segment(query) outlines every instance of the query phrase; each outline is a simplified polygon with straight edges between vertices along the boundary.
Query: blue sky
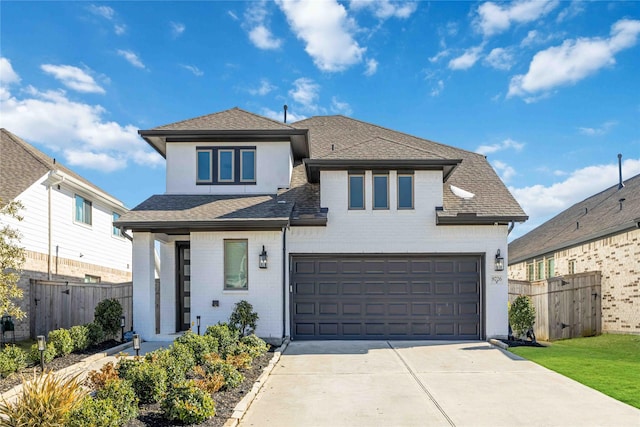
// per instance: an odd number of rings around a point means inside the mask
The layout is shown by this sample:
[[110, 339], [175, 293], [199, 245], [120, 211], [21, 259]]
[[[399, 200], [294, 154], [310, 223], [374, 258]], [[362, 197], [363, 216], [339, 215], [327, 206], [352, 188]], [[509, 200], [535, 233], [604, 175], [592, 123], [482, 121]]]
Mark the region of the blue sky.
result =
[[136, 135], [139, 130], [236, 107], [281, 120], [283, 104], [289, 105], [289, 121], [316, 115], [341, 114], [486, 155], [531, 219], [514, 230], [512, 237], [519, 236], [574, 203], [617, 183], [617, 153], [623, 153], [625, 179], [640, 173], [640, 2], [519, 1], [508, 3], [481, 2], [297, 1], [207, 2], [1, 2], [0, 81], [0, 125], [38, 147], [133, 207], [151, 195], [164, 192], [164, 161]]

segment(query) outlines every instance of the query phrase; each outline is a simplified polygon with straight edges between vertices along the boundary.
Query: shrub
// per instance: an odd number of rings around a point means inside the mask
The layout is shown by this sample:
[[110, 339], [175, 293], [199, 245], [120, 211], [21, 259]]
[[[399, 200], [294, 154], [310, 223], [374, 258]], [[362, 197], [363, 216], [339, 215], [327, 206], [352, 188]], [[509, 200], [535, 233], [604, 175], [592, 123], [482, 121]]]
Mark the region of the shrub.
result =
[[86, 325], [78, 325], [70, 327], [69, 332], [74, 347], [74, 351], [83, 351], [87, 349], [90, 344], [89, 335], [89, 331]]
[[105, 299], [98, 304], [95, 309], [94, 318], [96, 319], [93, 321], [101, 326], [107, 337], [112, 337], [117, 335], [120, 330], [120, 324], [123, 311], [120, 302], [116, 299]]
[[219, 323], [219, 324], [208, 327], [205, 333], [205, 335], [211, 336], [216, 339], [218, 346], [218, 353], [224, 358], [229, 354], [233, 354], [236, 350], [239, 340], [239, 336], [237, 331], [225, 323]]
[[56, 351], [56, 356], [64, 356], [70, 354], [74, 348], [72, 339], [69, 330], [61, 328], [50, 332], [48, 337], [49, 345], [54, 347]]
[[134, 389], [129, 381], [115, 378], [107, 380], [103, 388], [99, 389], [96, 394], [96, 400], [110, 400], [118, 410], [122, 424], [126, 423], [130, 420], [138, 416], [138, 401]]
[[256, 336], [257, 335], [252, 334], [241, 338], [239, 348], [240, 351], [248, 353], [251, 358], [254, 359], [265, 353], [269, 350], [269, 345], [263, 340]]
[[511, 305], [509, 309], [509, 321], [514, 331], [520, 336], [522, 336], [532, 329], [535, 322], [535, 309], [529, 297], [520, 294]]
[[138, 398], [141, 403], [156, 403], [161, 399], [167, 387], [167, 374], [163, 368], [157, 364], [146, 362], [140, 362], [125, 370], [124, 377], [120, 370], [119, 373], [123, 379], [129, 380]]
[[218, 342], [214, 336], [210, 334], [198, 335], [191, 331], [187, 331], [180, 337], [175, 340], [174, 345], [179, 344], [185, 345], [191, 352], [197, 365], [202, 364], [204, 355], [218, 351]]
[[137, 358], [133, 359], [125, 356], [118, 356], [119, 359], [116, 365], [116, 369], [120, 378], [125, 379], [129, 376], [129, 372], [137, 366], [142, 363], [143, 363], [141, 358]]
[[244, 376], [232, 365], [223, 360], [216, 354], [211, 354], [205, 357], [206, 361], [203, 367], [207, 375], [219, 374], [224, 376], [225, 388], [234, 388], [240, 385], [244, 379]]
[[243, 300], [235, 304], [234, 310], [231, 315], [229, 322], [233, 328], [237, 329], [243, 337], [244, 336], [253, 333], [256, 327], [256, 323], [259, 318], [258, 314], [253, 311], [253, 306], [248, 302]]
[[83, 325], [87, 328], [89, 345], [95, 345], [100, 343], [104, 341], [105, 335], [104, 331], [101, 325], [95, 322], [94, 322]]
[[115, 379], [119, 379], [118, 371], [117, 371], [113, 362], [108, 362], [98, 371], [92, 371], [88, 373], [87, 381], [92, 388], [96, 390], [103, 388], [107, 381]]
[[186, 381], [173, 386], [167, 393], [161, 404], [166, 419], [173, 421], [178, 421], [185, 424], [194, 424], [201, 423], [207, 419], [215, 415], [215, 403], [208, 393], [198, 388], [193, 381]]
[[233, 366], [237, 369], [247, 369], [251, 367], [252, 359], [248, 353], [241, 353], [234, 355], [228, 355], [225, 362]]
[[4, 378], [15, 372], [16, 372], [26, 367], [27, 353], [20, 348], [14, 345], [7, 345], [0, 353], [0, 376]]
[[119, 427], [123, 425], [121, 415], [115, 403], [111, 400], [95, 399], [87, 395], [78, 406], [69, 412], [67, 421], [65, 426], [70, 427]]
[[174, 343], [169, 349], [160, 349], [146, 355], [145, 360], [149, 363], [156, 364], [166, 371], [168, 384], [183, 381], [188, 373], [196, 364], [192, 354], [188, 348], [181, 344]]
[[22, 391], [13, 404], [3, 401], [0, 405], [0, 411], [6, 418], [2, 420], [3, 425], [14, 426], [64, 426], [70, 411], [77, 407], [87, 394], [82, 387], [77, 375], [70, 378], [64, 378], [49, 371], [42, 375], [35, 375], [32, 381], [23, 381]]
[[211, 394], [212, 394], [220, 390], [225, 384], [224, 375], [217, 373], [207, 374], [202, 366], [196, 366], [193, 371], [195, 378], [194, 380], [197, 387]]
[[[37, 343], [34, 343], [31, 347], [28, 354], [28, 359], [31, 363], [35, 364], [39, 364], [41, 359], [40, 351], [38, 349]], [[53, 361], [56, 356], [56, 349], [52, 344], [47, 344], [44, 352], [43, 353], [43, 358], [45, 363], [49, 363], [49, 362]]]

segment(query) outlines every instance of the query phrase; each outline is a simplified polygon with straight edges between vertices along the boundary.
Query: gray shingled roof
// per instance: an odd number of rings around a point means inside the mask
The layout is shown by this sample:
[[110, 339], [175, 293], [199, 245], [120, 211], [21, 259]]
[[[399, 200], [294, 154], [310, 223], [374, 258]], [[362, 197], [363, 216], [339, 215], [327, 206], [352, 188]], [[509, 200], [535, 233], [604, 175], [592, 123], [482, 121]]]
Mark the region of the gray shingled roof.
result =
[[[636, 227], [640, 219], [640, 174], [626, 180], [623, 188], [619, 190], [617, 184], [574, 205], [528, 233], [509, 244], [509, 263], [513, 264], [545, 254], [584, 243], [604, 236], [618, 233]], [[621, 204], [620, 199], [625, 199]]]
[[0, 174], [0, 197], [3, 205], [14, 199], [34, 183], [50, 171], [57, 170], [73, 177], [89, 187], [106, 194], [106, 192], [66, 167], [43, 153], [14, 134], [1, 127], [0, 132]]
[[274, 130], [293, 129], [292, 127], [280, 122], [235, 107], [231, 109], [169, 124], [154, 128], [153, 130], [251, 130]]

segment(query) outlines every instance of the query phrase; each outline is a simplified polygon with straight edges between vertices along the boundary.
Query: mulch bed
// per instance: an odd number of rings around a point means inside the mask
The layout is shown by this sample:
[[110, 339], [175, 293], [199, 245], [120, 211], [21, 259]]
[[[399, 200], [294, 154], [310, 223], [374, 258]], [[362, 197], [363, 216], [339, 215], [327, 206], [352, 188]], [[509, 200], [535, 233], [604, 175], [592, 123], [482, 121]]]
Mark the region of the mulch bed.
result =
[[535, 342], [527, 340], [514, 340], [503, 339], [499, 340], [506, 344], [510, 347], [518, 347], [522, 346], [533, 347], [546, 347], [548, 346], [538, 343], [540, 342]]

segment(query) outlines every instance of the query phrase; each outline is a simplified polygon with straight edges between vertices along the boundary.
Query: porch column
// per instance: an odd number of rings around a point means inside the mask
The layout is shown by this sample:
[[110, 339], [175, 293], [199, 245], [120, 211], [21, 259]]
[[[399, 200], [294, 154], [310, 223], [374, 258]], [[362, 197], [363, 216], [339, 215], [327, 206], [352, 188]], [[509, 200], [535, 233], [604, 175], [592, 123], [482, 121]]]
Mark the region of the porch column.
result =
[[132, 268], [133, 288], [133, 320], [134, 330], [141, 336], [143, 340], [151, 340], [155, 334], [155, 265], [154, 234], [147, 232], [135, 232], [133, 236]]

